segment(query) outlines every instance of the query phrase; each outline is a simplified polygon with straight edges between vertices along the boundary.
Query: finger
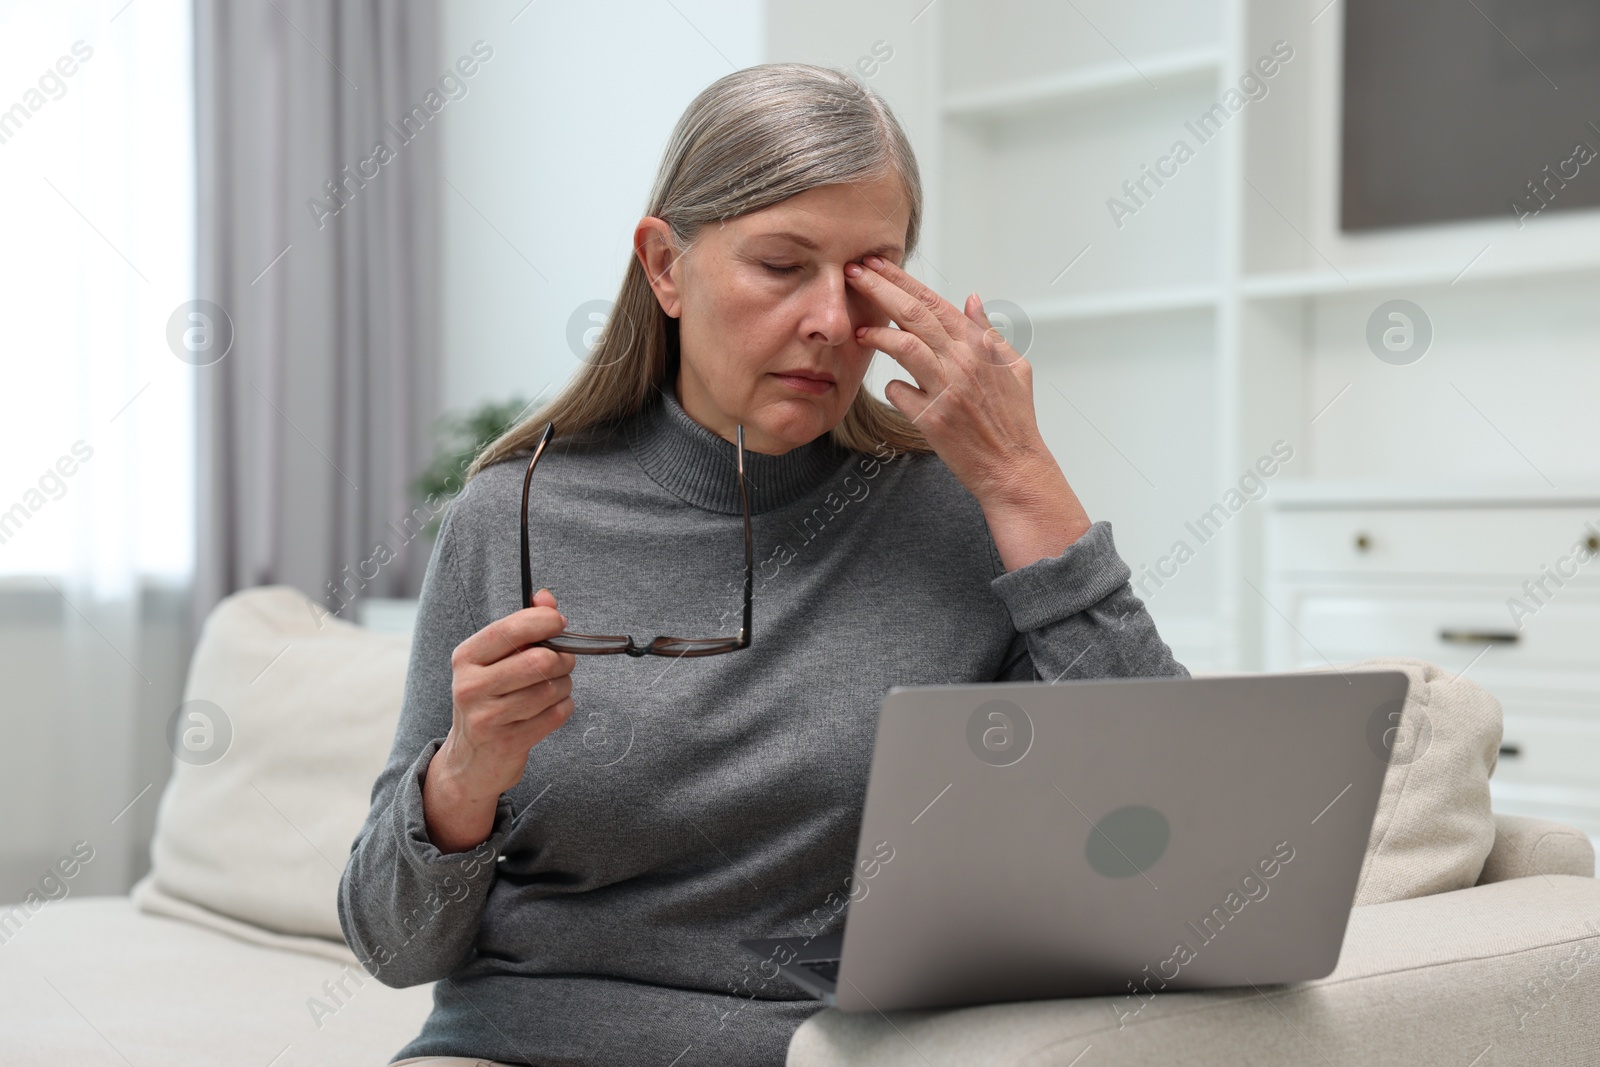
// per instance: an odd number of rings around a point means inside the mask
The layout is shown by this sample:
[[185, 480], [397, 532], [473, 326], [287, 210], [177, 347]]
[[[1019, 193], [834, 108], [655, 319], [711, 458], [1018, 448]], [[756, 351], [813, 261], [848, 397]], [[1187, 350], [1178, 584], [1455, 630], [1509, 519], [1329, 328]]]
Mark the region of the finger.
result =
[[941, 321], [935, 310], [902, 288], [894, 284], [885, 276], [856, 263], [848, 263], [844, 269], [847, 282], [864, 294], [902, 328], [917, 335], [934, 351], [941, 351], [949, 346], [952, 336]]
[[863, 326], [856, 329], [856, 337], [859, 344], [886, 353], [914, 376], [918, 385], [924, 388], [935, 387], [943, 380], [939, 368], [940, 359], [919, 337], [907, 330], [889, 327]]
[[979, 296], [974, 292], [967, 299], [967, 314], [983, 331], [978, 341], [979, 347], [985, 362], [998, 367], [1017, 368], [1025, 365], [1022, 354], [1012, 347], [1001, 328], [992, 322]]
[[575, 706], [571, 695], [547, 703], [541, 702], [534, 705], [516, 708], [497, 721], [496, 726], [510, 732], [510, 736], [517, 738], [519, 743], [529, 739], [523, 731], [531, 731], [534, 744], [566, 721]]
[[554, 608], [558, 608], [556, 599], [551, 591], [545, 588], [541, 588], [534, 596], [533, 601], [533, 606], [540, 606]]
[[878, 256], [867, 256], [863, 263], [881, 275], [897, 288], [908, 294], [920, 305], [928, 309], [952, 339], [971, 331], [962, 313], [929, 286], [892, 263]]
[[884, 386], [884, 396], [894, 407], [916, 424], [922, 417], [936, 402], [942, 391], [933, 393], [920, 389], [901, 379], [892, 379]]
[[494, 693], [498, 701], [514, 706], [516, 710], [514, 714], [507, 715], [505, 721], [515, 721], [533, 716], [546, 707], [573, 694], [573, 680], [570, 674], [560, 674], [545, 680], [531, 679], [529, 684]]
[[887, 327], [863, 327], [857, 329], [857, 337], [865, 344], [891, 355], [916, 377], [916, 386], [897, 378], [890, 381], [884, 387], [884, 397], [915, 425], [942, 399], [951, 386], [948, 363], [927, 347], [923, 340], [909, 331]]
[[452, 654], [452, 666], [489, 665], [521, 649], [553, 636], [565, 630], [566, 620], [553, 606], [537, 605], [516, 611], [488, 625], [459, 644]]
[[553, 684], [570, 684], [571, 672], [575, 663], [575, 655], [535, 646], [522, 651], [484, 668], [480, 686], [484, 695], [500, 697]]
[[569, 720], [574, 712], [574, 702], [570, 696], [540, 710], [536, 715], [528, 717], [527, 723], [536, 724], [533, 733], [533, 742], [536, 744]]
[[968, 296], [964, 309], [965, 315], [982, 329], [987, 330], [992, 328], [978, 295], [974, 292]]

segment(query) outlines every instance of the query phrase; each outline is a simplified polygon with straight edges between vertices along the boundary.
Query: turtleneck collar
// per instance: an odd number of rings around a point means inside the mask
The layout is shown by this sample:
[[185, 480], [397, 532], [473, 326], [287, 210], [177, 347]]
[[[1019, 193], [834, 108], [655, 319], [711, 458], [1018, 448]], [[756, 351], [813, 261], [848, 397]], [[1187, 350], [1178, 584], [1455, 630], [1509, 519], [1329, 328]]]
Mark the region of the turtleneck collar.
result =
[[[740, 514], [736, 446], [694, 421], [681, 407], [670, 385], [657, 390], [656, 397], [627, 426], [627, 439], [642, 468], [658, 484], [694, 506], [714, 512]], [[745, 449], [745, 477], [752, 515], [783, 507], [806, 496], [847, 460], [850, 452], [835, 444], [826, 432], [813, 441], [776, 456]]]

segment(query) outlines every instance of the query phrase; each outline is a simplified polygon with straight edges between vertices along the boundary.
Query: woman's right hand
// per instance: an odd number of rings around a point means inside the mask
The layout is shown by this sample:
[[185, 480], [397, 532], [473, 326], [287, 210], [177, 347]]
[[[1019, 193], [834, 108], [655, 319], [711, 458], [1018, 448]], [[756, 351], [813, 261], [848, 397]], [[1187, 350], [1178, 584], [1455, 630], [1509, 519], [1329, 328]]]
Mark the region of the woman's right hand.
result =
[[561, 633], [567, 623], [549, 590], [540, 589], [532, 606], [492, 622], [456, 647], [452, 654], [453, 721], [449, 733], [431, 760], [423, 782], [424, 815], [430, 840], [443, 853], [465, 852], [489, 838], [500, 796], [521, 781], [531, 748], [571, 718], [573, 710], [571, 674], [576, 656], [530, 645]]

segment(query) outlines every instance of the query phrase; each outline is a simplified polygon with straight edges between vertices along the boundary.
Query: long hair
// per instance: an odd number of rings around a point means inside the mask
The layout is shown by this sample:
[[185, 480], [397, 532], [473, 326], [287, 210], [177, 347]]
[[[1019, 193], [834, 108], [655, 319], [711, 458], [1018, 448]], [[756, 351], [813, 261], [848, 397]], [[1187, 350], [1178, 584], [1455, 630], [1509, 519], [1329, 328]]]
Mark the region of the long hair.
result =
[[[915, 157], [905, 133], [884, 100], [839, 70], [803, 64], [773, 63], [742, 69], [713, 82], [690, 103], [674, 130], [663, 157], [645, 213], [666, 221], [680, 250], [687, 253], [703, 226], [752, 213], [817, 187], [874, 180], [893, 173], [902, 182], [910, 208], [905, 244], [908, 258], [916, 246], [923, 214], [923, 196]], [[467, 480], [495, 462], [532, 449], [547, 421], [564, 437], [612, 425], [641, 411], [678, 367], [677, 322], [661, 309], [638, 256], [631, 256], [614, 307], [587, 359], [553, 400], [491, 442], [466, 469]], [[862, 388], [831, 435], [836, 445], [870, 453], [884, 444], [904, 453], [932, 451], [922, 434], [903, 414]]]

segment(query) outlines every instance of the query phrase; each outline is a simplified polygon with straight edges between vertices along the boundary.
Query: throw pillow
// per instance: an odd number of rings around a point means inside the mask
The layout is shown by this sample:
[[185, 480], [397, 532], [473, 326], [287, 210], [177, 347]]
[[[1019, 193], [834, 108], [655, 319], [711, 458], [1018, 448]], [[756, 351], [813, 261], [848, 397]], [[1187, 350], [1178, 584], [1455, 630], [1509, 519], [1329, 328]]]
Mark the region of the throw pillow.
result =
[[[1345, 671], [1396, 669], [1407, 673], [1410, 683], [1402, 716], [1387, 739], [1390, 758], [1354, 901], [1359, 906], [1447, 892], [1475, 885], [1496, 838], [1488, 783], [1496, 764], [1502, 735], [1502, 709], [1498, 700], [1474, 681], [1451, 674], [1430, 661], [1402, 657], [1379, 657], [1339, 666]], [[1324, 673], [1336, 668], [1313, 668]]]
[[337, 886], [351, 846], [369, 807], [371, 788], [386, 759], [398, 718], [410, 647], [409, 635], [376, 633], [326, 614], [305, 595], [287, 585], [246, 589], [223, 600], [207, 618], [191, 664], [184, 698], [168, 736], [178, 757], [160, 804], [147, 883], [159, 892], [140, 894], [146, 910], [164, 910], [161, 897], [172, 898], [274, 933], [343, 940], [336, 913]]

